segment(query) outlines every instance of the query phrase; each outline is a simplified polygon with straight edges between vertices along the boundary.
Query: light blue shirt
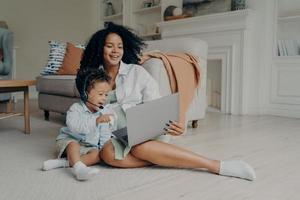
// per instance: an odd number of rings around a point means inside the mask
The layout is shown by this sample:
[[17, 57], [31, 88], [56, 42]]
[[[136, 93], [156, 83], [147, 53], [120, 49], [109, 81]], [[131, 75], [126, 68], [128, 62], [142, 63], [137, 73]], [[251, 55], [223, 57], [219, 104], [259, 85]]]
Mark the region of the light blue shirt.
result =
[[100, 150], [106, 142], [111, 138], [111, 133], [115, 128], [109, 123], [99, 123], [97, 126], [96, 122], [96, 118], [104, 114], [114, 114], [114, 118], [116, 118], [114, 111], [110, 107], [110, 105], [106, 105], [103, 109], [101, 109], [93, 114], [81, 100], [81, 102], [73, 104], [67, 112], [66, 123], [67, 127], [62, 127], [59, 134], [56, 139], [57, 140], [63, 139], [69, 137], [70, 137], [85, 145], [89, 146], [98, 147]]

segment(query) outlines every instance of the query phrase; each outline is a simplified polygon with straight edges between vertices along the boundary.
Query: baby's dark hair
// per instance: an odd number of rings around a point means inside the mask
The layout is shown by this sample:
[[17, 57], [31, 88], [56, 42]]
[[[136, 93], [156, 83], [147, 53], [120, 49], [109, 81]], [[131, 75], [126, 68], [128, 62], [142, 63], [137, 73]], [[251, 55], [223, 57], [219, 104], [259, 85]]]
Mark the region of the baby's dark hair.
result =
[[96, 82], [105, 82], [110, 83], [111, 78], [103, 69], [89, 68], [82, 68], [78, 70], [76, 78], [76, 87], [80, 95], [81, 100], [84, 102], [86, 102], [88, 98], [87, 92], [91, 90]]
[[120, 36], [122, 40], [123, 44], [124, 53], [122, 61], [127, 64], [138, 64], [140, 60], [139, 57], [141, 53], [142, 48], [146, 46], [142, 39], [135, 34], [132, 30], [124, 26], [118, 25], [111, 22], [107, 22], [104, 29], [98, 31], [94, 34], [92, 36], [88, 42], [83, 55], [81, 62], [80, 68], [99, 68], [100, 65], [104, 65], [103, 54], [103, 49], [105, 45], [105, 41], [107, 37], [110, 33], [114, 33]]

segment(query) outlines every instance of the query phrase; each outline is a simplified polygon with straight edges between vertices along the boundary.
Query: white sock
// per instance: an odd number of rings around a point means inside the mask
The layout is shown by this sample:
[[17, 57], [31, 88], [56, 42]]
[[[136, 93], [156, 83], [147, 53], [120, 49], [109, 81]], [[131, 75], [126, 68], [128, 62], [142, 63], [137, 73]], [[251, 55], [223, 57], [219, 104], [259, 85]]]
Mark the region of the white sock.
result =
[[239, 160], [233, 160], [231, 161], [221, 161], [220, 164], [220, 170], [219, 174], [225, 176], [229, 176], [236, 177], [253, 181], [256, 177], [255, 171], [254, 170], [250, 165], [243, 161]]
[[48, 170], [54, 169], [56, 168], [69, 167], [69, 163], [68, 160], [64, 159], [52, 159], [45, 161], [43, 164], [43, 170], [47, 171]]
[[74, 164], [72, 172], [73, 172], [77, 179], [78, 180], [86, 180], [90, 179], [96, 175], [99, 171], [98, 169], [94, 168], [87, 167], [85, 164], [80, 161], [79, 161]]

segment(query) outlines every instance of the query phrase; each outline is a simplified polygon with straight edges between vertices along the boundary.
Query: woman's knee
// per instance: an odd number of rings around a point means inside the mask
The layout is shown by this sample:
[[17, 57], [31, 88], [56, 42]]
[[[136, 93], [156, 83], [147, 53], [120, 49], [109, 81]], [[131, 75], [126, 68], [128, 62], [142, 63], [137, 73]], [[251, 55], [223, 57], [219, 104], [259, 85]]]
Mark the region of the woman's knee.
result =
[[130, 155], [129, 153], [123, 160], [119, 160], [115, 159], [115, 154], [114, 147], [112, 143], [113, 142], [107, 142], [103, 147], [100, 152], [100, 159], [104, 161], [107, 164], [114, 167], [122, 168], [126, 168], [137, 167], [135, 163], [134, 163], [129, 159]]
[[102, 159], [106, 164], [116, 167], [123, 167], [122, 165], [122, 161], [120, 160], [116, 160], [115, 158], [115, 154], [114, 147], [111, 141], [110, 141], [106, 143], [103, 147], [100, 152], [100, 159]]
[[100, 158], [102, 161], [103, 159], [105, 163], [110, 164], [115, 160], [114, 157], [114, 149], [113, 145], [110, 141], [106, 143], [103, 147], [100, 152]]
[[151, 152], [151, 149], [155, 147], [155, 145], [156, 141], [154, 141], [150, 140], [150, 141], [145, 142], [141, 144], [137, 145], [133, 147], [132, 147], [131, 151], [132, 155], [139, 158], [143, 158], [143, 157]]

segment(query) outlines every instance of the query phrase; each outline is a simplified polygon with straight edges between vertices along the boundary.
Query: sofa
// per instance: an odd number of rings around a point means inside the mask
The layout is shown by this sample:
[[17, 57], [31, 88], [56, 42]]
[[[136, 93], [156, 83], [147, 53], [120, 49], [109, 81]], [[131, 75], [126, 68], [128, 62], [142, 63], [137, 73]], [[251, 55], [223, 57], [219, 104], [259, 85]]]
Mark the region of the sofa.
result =
[[[204, 119], [206, 107], [206, 78], [207, 44], [202, 40], [195, 38], [171, 38], [169, 39], [155, 40], [146, 42], [148, 45], [145, 51], [151, 51], [158, 50], [164, 52], [173, 52], [171, 53], [183, 52], [190, 53], [196, 56], [199, 60], [201, 81], [199, 87], [197, 88], [195, 96], [189, 108], [187, 115], [187, 120], [191, 121], [193, 128], [197, 127], [197, 120]], [[45, 75], [37, 77], [38, 102], [39, 108], [43, 110], [45, 119], [49, 121], [49, 112], [67, 113], [66, 112], [72, 103], [79, 101], [79, 94], [75, 85], [75, 75]], [[161, 60], [152, 58], [144, 63], [143, 66], [154, 78], [159, 84], [161, 96], [167, 95], [171, 93], [169, 82], [166, 71]]]
[[[0, 80], [7, 80], [12, 79], [13, 55], [13, 34], [8, 28], [5, 22], [4, 21], [0, 21]], [[11, 93], [3, 93], [1, 94], [0, 95], [0, 103], [2, 102], [6, 102], [11, 99]]]

